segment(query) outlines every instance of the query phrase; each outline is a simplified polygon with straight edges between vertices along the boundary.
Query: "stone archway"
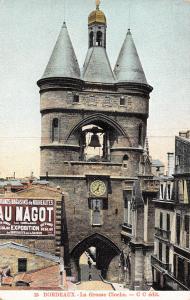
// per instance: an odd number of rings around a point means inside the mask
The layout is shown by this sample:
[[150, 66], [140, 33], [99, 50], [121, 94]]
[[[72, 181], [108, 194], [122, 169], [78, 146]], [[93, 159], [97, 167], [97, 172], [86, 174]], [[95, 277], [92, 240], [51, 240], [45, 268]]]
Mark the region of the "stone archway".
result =
[[[109, 126], [118, 133], [118, 135], [127, 137], [129, 139], [127, 134], [120, 124], [115, 120], [103, 114], [99, 113], [95, 113], [83, 119], [74, 126], [71, 130], [66, 138], [66, 142], [68, 140], [71, 135], [84, 126], [90, 124], [102, 123], [103, 124], [106, 126]], [[129, 142], [131, 145], [130, 139]]]
[[104, 279], [106, 279], [107, 272], [111, 261], [117, 256], [119, 256], [121, 252], [119, 248], [108, 238], [100, 234], [96, 233], [86, 238], [77, 244], [73, 249], [70, 254], [72, 263], [73, 263], [73, 268], [77, 274], [77, 281], [81, 281], [81, 273], [79, 261], [81, 256], [88, 248], [92, 247], [96, 247], [96, 261], [97, 267], [100, 271], [101, 269], [101, 274]]

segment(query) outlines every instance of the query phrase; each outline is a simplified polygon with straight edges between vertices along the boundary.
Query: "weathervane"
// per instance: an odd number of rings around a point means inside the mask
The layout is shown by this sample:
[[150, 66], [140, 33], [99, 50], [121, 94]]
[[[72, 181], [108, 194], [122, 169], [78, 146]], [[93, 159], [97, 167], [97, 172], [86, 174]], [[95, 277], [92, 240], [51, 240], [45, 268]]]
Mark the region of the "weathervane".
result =
[[99, 10], [100, 2], [100, 0], [96, 0], [96, 9]]

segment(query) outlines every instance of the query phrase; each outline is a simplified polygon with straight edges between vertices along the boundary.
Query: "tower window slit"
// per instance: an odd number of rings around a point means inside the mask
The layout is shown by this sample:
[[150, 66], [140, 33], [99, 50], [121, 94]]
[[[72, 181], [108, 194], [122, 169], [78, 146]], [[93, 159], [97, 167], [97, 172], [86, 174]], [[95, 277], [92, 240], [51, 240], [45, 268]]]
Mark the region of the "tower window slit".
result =
[[58, 118], [54, 118], [56, 119], [53, 119], [52, 126], [52, 142], [58, 142], [59, 138], [59, 122]]
[[142, 140], [143, 138], [143, 129], [142, 124], [139, 125], [138, 136], [138, 144], [142, 146], [143, 142]]
[[129, 158], [127, 154], [126, 153], [123, 157], [123, 167], [127, 168], [128, 164], [127, 163]]

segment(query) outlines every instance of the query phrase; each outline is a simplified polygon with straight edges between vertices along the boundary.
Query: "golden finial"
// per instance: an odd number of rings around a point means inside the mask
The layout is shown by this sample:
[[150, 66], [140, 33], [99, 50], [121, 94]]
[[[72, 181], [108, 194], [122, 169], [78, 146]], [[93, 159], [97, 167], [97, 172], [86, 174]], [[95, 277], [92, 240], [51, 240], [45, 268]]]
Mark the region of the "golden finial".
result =
[[100, 0], [96, 0], [96, 9], [99, 10], [100, 2]]

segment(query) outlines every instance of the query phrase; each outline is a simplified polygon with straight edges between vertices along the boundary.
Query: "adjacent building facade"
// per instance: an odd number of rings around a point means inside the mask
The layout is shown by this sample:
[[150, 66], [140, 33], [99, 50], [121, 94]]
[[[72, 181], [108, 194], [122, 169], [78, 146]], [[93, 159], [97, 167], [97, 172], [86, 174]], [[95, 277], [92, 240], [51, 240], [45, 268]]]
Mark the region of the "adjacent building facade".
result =
[[175, 172], [174, 177], [166, 177], [160, 180], [160, 197], [155, 202], [155, 247], [154, 254], [152, 257], [152, 263], [154, 283], [158, 288], [169, 290], [190, 290], [190, 240], [189, 236], [190, 216], [190, 136], [189, 131], [186, 132], [182, 132], [175, 138]]

